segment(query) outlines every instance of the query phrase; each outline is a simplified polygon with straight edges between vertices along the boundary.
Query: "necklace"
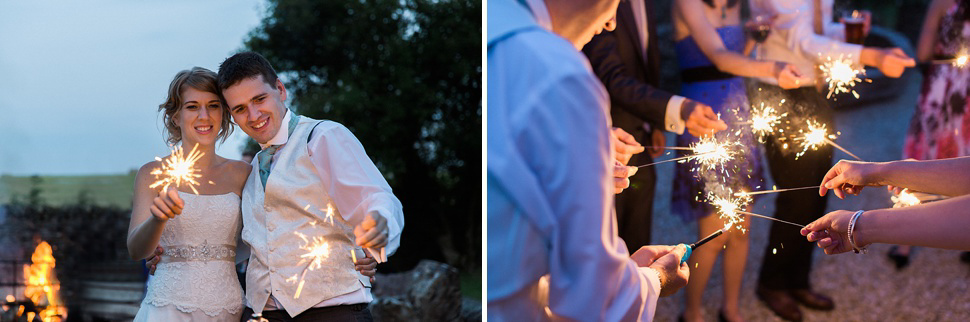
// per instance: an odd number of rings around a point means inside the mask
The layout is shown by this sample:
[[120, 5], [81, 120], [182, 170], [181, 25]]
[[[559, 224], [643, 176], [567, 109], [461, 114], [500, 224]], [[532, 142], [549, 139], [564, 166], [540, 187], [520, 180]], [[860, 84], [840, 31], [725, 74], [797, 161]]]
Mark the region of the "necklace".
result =
[[725, 4], [721, 6], [721, 18], [722, 20], [726, 19], [726, 4]]

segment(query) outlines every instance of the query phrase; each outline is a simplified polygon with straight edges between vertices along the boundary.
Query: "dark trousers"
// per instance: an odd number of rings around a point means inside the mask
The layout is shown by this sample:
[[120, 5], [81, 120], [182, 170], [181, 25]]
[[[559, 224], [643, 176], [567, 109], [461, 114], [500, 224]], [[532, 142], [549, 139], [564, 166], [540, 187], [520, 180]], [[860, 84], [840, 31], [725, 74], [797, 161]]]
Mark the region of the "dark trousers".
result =
[[[361, 321], [372, 322], [373, 319], [367, 304], [354, 304], [350, 305], [343, 305], [319, 308], [311, 308], [294, 317], [290, 317], [288, 313], [284, 310], [262, 311], [262, 317], [272, 322], [295, 321], [301, 322], [310, 321]], [[251, 308], [246, 307], [241, 317], [241, 322], [248, 322], [254, 312]]]
[[[769, 239], [759, 277], [759, 284], [769, 289], [777, 290], [790, 289], [809, 289], [809, 279], [815, 245], [807, 241], [799, 232], [800, 228], [787, 224], [772, 222]], [[791, 141], [790, 137], [782, 142], [777, 136], [766, 140], [766, 156], [772, 176], [778, 189], [812, 186], [819, 185], [832, 164], [833, 149], [829, 144], [819, 146], [817, 151], [810, 150], [796, 159], [795, 154], [802, 151], [799, 141]], [[782, 98], [786, 99], [785, 107], [779, 110], [789, 111], [788, 119], [792, 121], [793, 132], [786, 129], [785, 133], [798, 133], [797, 129], [806, 129], [806, 121], [811, 118], [822, 124], [826, 124], [829, 133], [834, 133], [836, 129], [833, 111], [823, 94], [810, 87], [790, 90], [785, 90], [773, 85], [754, 83], [763, 91], [749, 91], [752, 104], [759, 106], [763, 97], [766, 105], [776, 106]], [[806, 224], [824, 215], [827, 198], [819, 197], [817, 191], [810, 189], [779, 193], [776, 200], [774, 217], [799, 224]], [[784, 148], [784, 142], [788, 142], [788, 148]]]
[[[639, 248], [650, 244], [652, 224], [652, 210], [655, 190], [656, 176], [653, 167], [640, 168], [634, 176], [630, 177], [630, 187], [626, 189], [620, 194], [615, 196], [615, 206], [619, 236], [624, 240], [630, 253], [634, 253]], [[632, 157], [628, 165], [633, 166], [646, 164], [653, 161], [646, 151]], [[649, 144], [649, 138], [642, 142], [643, 138], [636, 139], [644, 145]]]

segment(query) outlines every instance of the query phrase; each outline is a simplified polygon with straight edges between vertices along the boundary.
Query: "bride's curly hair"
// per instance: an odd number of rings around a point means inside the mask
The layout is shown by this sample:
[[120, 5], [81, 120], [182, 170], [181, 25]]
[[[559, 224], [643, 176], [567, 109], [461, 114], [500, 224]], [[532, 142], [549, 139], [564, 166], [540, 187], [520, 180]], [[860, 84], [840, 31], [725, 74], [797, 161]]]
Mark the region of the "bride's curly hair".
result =
[[175, 122], [183, 102], [182, 95], [187, 86], [200, 91], [212, 93], [219, 97], [222, 108], [223, 114], [220, 131], [217, 136], [223, 143], [231, 133], [233, 129], [229, 111], [225, 104], [217, 83], [217, 74], [207, 69], [200, 67], [194, 67], [189, 70], [183, 70], [176, 74], [169, 87], [167, 97], [164, 103], [159, 105], [159, 111], [163, 113], [163, 122], [168, 134], [166, 141], [170, 144], [177, 144], [183, 140], [179, 126]]

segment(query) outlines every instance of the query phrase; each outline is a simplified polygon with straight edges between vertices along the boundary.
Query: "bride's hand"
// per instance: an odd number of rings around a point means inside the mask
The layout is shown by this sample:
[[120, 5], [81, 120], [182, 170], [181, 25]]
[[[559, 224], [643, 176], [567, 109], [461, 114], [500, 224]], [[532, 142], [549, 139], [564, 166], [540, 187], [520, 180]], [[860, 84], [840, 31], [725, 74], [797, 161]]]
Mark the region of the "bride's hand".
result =
[[376, 212], [372, 212], [365, 215], [364, 220], [353, 230], [356, 237], [356, 245], [374, 249], [378, 249], [387, 245], [388, 237], [388, 232], [387, 221], [383, 216]]
[[163, 222], [174, 218], [181, 213], [184, 207], [184, 201], [178, 196], [178, 192], [175, 188], [169, 187], [164, 191], [160, 192], [153, 200], [153, 204], [150, 210], [156, 219]]
[[363, 258], [358, 258], [355, 264], [355, 269], [359, 271], [363, 275], [369, 277], [371, 284], [375, 282], [376, 269], [377, 263], [376, 259], [367, 251], [364, 251], [365, 257]]

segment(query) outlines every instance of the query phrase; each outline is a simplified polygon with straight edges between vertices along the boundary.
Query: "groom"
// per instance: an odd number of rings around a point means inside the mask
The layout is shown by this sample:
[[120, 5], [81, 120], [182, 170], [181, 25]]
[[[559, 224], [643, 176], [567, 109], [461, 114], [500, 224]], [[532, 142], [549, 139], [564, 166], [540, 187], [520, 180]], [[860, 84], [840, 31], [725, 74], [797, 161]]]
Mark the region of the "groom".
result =
[[[218, 84], [235, 123], [262, 147], [253, 162], [253, 169], [243, 191], [241, 207], [243, 218], [242, 238], [252, 250], [246, 277], [246, 307], [241, 320], [247, 321], [255, 310], [271, 321], [372, 320], [367, 304], [372, 300], [369, 279], [356, 271], [352, 257], [364, 258], [363, 246], [378, 259], [383, 248], [389, 256], [398, 248], [404, 222], [401, 204], [356, 137], [344, 126], [335, 122], [316, 120], [297, 115], [286, 108], [287, 91], [266, 59], [259, 54], [244, 52], [229, 57], [219, 67]], [[308, 253], [307, 244], [314, 242], [314, 237], [323, 237], [329, 252], [322, 266], [304, 272], [311, 263], [303, 256]], [[327, 216], [327, 209], [332, 207], [332, 216]], [[300, 289], [301, 277], [306, 283]]]

